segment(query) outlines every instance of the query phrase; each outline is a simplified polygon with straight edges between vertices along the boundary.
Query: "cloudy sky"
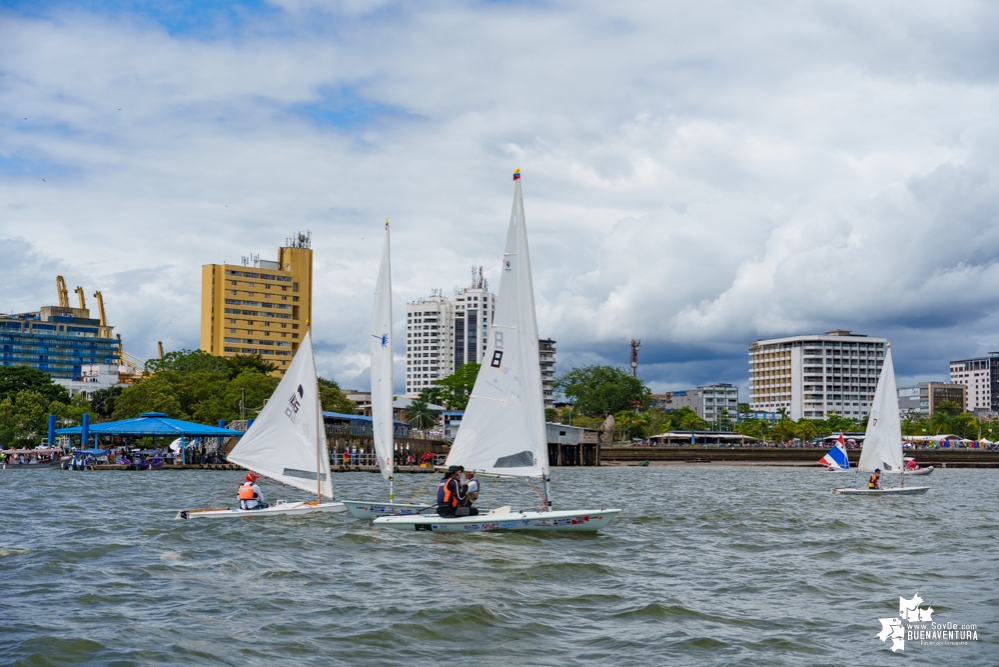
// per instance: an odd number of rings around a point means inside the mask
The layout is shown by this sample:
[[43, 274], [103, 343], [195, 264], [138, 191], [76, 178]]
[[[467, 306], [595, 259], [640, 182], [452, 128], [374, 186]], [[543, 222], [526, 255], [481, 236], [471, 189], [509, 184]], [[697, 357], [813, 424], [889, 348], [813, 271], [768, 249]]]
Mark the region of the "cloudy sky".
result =
[[198, 346], [200, 265], [256, 253], [268, 260], [294, 231], [313, 231], [317, 281], [314, 324], [321, 372], [350, 387], [367, 385], [367, 330], [383, 218], [392, 218], [396, 317], [404, 317], [404, 302], [469, 283], [470, 266], [481, 265], [495, 286], [510, 206], [512, 169], [522, 168], [541, 334], [558, 340], [560, 370], [583, 363], [627, 364], [629, 338], [642, 338], [641, 375], [657, 391], [713, 382], [746, 383], [749, 340], [843, 328], [892, 339], [899, 382], [946, 377], [948, 361], [999, 349], [999, 39], [999, 5], [986, 2], [863, 1], [545, 2], [215, 1], [5, 2], [0, 12], [0, 312], [24, 311], [55, 302], [54, 276], [104, 293], [109, 316], [132, 355], [152, 357], [159, 339], [170, 349]]

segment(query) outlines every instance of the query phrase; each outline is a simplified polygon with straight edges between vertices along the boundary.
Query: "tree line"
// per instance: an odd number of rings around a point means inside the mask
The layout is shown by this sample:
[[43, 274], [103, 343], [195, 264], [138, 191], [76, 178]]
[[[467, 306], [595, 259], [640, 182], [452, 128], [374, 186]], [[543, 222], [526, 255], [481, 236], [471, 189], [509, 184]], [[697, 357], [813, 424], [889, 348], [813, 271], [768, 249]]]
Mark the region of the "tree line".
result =
[[[144, 412], [162, 412], [173, 418], [207, 424], [256, 417], [279, 383], [279, 378], [269, 375], [278, 368], [258, 355], [240, 355], [230, 358], [215, 356], [199, 350], [181, 350], [147, 362], [147, 373], [131, 386], [98, 390], [90, 400], [81, 395], [70, 398], [65, 388], [55, 383], [43, 372], [25, 367], [0, 367], [0, 446], [37, 444], [46, 434], [48, 414], [55, 413], [59, 428], [81, 424], [83, 413], [91, 413], [96, 422], [133, 418]], [[319, 378], [320, 401], [323, 410], [352, 414], [356, 413], [356, 404], [345, 397], [335, 380]]]

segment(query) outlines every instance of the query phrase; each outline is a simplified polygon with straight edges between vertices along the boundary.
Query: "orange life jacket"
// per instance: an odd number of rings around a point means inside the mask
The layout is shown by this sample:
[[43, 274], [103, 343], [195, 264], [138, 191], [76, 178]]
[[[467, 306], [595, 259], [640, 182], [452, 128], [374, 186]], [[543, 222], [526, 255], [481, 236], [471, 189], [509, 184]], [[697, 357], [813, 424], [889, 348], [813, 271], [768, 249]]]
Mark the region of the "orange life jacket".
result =
[[871, 475], [869, 482], [869, 488], [873, 489], [877, 487], [880, 478], [880, 474], [875, 473]]
[[240, 500], [248, 501], [249, 500], [255, 500], [256, 496], [251, 483], [245, 483], [239, 487], [238, 496]]
[[457, 507], [458, 501], [457, 497], [451, 490], [450, 482], [452, 481], [450, 477], [440, 482], [438, 491], [439, 504]]

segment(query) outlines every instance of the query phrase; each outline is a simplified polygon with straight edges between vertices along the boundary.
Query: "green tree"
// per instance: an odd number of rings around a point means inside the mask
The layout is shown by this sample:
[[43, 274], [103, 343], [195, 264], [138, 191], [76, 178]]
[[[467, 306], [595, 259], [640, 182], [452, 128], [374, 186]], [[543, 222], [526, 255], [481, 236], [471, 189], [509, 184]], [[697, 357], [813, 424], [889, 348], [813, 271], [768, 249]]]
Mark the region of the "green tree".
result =
[[651, 417], [647, 412], [643, 413], [638, 413], [628, 410], [618, 412], [614, 415], [615, 423], [621, 428], [624, 439], [638, 438], [645, 439], [650, 435]]
[[144, 412], [162, 412], [171, 417], [184, 419], [188, 416], [183, 413], [181, 403], [178, 397], [178, 377], [173, 371], [159, 373], [139, 380], [132, 386], [127, 388], [116, 398], [114, 410], [112, 415], [115, 420], [134, 418]]
[[942, 413], [950, 417], [958, 416], [962, 411], [961, 406], [954, 402], [946, 400], [938, 403], [934, 411], [934, 415]]
[[697, 415], [695, 411], [688, 406], [684, 406], [670, 413], [670, 416], [673, 429], [699, 431], [708, 430], [709, 426], [707, 422]]
[[553, 408], [545, 408], [545, 416], [546, 422], [554, 422], [558, 418], [557, 411]]
[[41, 393], [33, 390], [22, 390], [12, 397], [8, 396], [0, 400], [0, 444], [28, 446], [38, 443], [47, 431], [47, 423], [50, 406], [54, 403]]
[[111, 418], [114, 413], [115, 405], [117, 399], [126, 388], [118, 385], [110, 388], [101, 389], [95, 392], [90, 402], [92, 410], [98, 419], [103, 420], [107, 420]]
[[427, 402], [422, 395], [412, 401], [407, 411], [407, 419], [409, 424], [414, 427], [421, 429], [428, 428], [434, 423], [435, 419], [434, 414], [429, 407]]
[[246, 372], [265, 374], [269, 374], [279, 369], [278, 365], [263, 359], [261, 355], [258, 353], [250, 355], [237, 355], [225, 359], [230, 369], [230, 375], [234, 377]]
[[210, 372], [224, 375], [228, 378], [232, 373], [232, 368], [227, 359], [207, 353], [201, 350], [182, 350], [166, 353], [162, 359], [151, 359], [146, 362], [146, 369], [153, 373], [158, 373], [166, 371], [172, 371], [180, 375], [186, 375], [201, 372]]
[[24, 366], [1, 366], [0, 371], [0, 400], [7, 398], [13, 399], [22, 391], [33, 391], [39, 393], [50, 401], [57, 401], [68, 404], [70, 400], [67, 390], [62, 386], [56, 383], [44, 372]]
[[357, 404], [346, 397], [336, 381], [320, 377], [318, 380], [321, 406], [324, 411], [336, 412], [344, 414], [356, 414]]
[[580, 413], [592, 417], [598, 417], [630, 409], [646, 409], [651, 401], [651, 392], [641, 381], [618, 367], [592, 365], [572, 369], [556, 378], [554, 386], [566, 396]]
[[465, 410], [480, 367], [477, 363], [466, 363], [461, 366], [452, 374], [436, 382], [441, 392], [442, 403], [450, 410]]
[[419, 396], [423, 397], [429, 404], [438, 405], [444, 405], [445, 395], [444, 389], [435, 386], [422, 389]]

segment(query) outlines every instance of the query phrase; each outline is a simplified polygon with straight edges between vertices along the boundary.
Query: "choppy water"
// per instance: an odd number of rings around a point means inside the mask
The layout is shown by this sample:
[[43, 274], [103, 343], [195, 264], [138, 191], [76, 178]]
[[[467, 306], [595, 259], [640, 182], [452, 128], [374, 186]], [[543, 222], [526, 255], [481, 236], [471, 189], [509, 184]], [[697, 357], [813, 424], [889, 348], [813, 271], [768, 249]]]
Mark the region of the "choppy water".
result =
[[[925, 497], [892, 498], [836, 498], [829, 489], [846, 478], [815, 470], [703, 467], [556, 469], [556, 504], [561, 507], [623, 507], [620, 520], [594, 536], [526, 533], [455, 535], [380, 531], [345, 514], [228, 521], [173, 521], [176, 509], [201, 506], [240, 477], [235, 472], [123, 472], [0, 471], [0, 665], [378, 665], [458, 663], [480, 665], [826, 665], [894, 663], [992, 665], [999, 663], [999, 523], [995, 507], [997, 471], [944, 470], [920, 480], [933, 486]], [[908, 641], [904, 653], [893, 654], [875, 638], [881, 617], [898, 615], [898, 597], [918, 590], [937, 620], [978, 624], [980, 640], [967, 646], [925, 647]], [[386, 492], [379, 476], [358, 472], [334, 476], [338, 497], [380, 497]], [[482, 497], [490, 506], [531, 501], [522, 483], [485, 482]], [[427, 478], [412, 475], [403, 481], [419, 486]]]

